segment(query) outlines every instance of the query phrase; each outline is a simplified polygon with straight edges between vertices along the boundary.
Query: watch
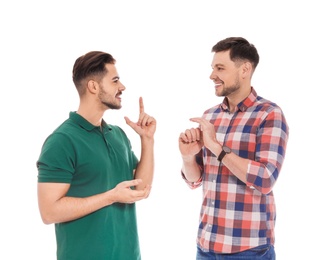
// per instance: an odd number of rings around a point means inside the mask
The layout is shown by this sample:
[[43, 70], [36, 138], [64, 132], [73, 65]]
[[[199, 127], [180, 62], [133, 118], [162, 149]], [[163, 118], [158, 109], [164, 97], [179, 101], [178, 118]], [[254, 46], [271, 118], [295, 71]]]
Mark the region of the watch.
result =
[[231, 149], [230, 148], [226, 146], [222, 146], [222, 150], [217, 159], [217, 160], [221, 162], [224, 157], [226, 154], [230, 154], [231, 153]]

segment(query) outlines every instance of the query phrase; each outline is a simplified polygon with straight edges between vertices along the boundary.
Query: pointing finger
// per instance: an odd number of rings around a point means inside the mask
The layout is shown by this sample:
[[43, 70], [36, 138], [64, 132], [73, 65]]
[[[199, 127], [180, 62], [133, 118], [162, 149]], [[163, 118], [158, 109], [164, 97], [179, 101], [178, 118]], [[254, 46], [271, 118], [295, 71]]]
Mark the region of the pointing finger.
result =
[[198, 117], [194, 118], [190, 118], [190, 121], [194, 122], [199, 123], [199, 124], [203, 122], [203, 119]]
[[139, 99], [139, 110], [140, 114], [144, 113], [144, 106], [143, 99], [141, 96]]

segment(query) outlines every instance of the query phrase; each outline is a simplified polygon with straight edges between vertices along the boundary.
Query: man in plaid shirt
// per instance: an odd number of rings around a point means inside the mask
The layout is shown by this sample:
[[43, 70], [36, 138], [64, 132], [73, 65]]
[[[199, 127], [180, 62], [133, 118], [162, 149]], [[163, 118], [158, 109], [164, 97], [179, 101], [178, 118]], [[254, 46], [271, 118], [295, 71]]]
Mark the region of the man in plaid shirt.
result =
[[198, 128], [191, 128], [180, 134], [179, 141], [179, 148], [183, 159], [182, 177], [191, 188], [203, 187], [203, 197], [197, 241], [197, 259], [275, 259], [274, 238], [274, 227], [276, 215], [273, 188], [279, 175], [284, 160], [289, 131], [287, 123], [281, 108], [274, 103], [257, 95], [251, 84], [251, 78], [260, 59], [255, 46], [242, 37], [230, 37], [218, 42], [212, 49], [213, 55], [211, 79], [215, 85], [215, 94], [220, 97], [225, 97], [222, 103], [206, 110], [201, 118], [191, 118], [190, 120], [199, 124]]

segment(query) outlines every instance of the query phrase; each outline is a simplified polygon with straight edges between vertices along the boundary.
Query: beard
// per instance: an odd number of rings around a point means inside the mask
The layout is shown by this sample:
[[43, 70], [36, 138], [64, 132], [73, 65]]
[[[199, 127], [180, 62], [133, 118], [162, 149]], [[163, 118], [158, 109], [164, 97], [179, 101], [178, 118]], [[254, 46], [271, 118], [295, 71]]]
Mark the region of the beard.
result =
[[223, 85], [223, 87], [221, 91], [221, 93], [216, 92], [217, 96], [228, 96], [233, 93], [240, 89], [240, 85], [239, 80], [237, 77], [233, 85], [228, 86]]
[[106, 101], [102, 101], [100, 102], [108, 108], [111, 109], [120, 109], [122, 107], [121, 104], [113, 103], [115, 102]]
[[[103, 90], [102, 86], [99, 94], [98, 97], [101, 103], [107, 107], [107, 108], [112, 109], [120, 109], [122, 107], [120, 102], [114, 97], [109, 95], [104, 91]], [[122, 93], [123, 92], [118, 92], [117, 95], [121, 95]]]

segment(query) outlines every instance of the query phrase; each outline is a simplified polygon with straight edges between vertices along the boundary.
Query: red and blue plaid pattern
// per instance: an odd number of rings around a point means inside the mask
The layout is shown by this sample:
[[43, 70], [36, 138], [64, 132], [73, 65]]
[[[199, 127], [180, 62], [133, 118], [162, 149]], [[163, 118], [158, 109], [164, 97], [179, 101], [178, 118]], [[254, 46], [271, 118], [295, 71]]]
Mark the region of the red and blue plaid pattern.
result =
[[272, 189], [279, 175], [284, 159], [288, 136], [288, 125], [280, 107], [269, 101], [258, 96], [252, 87], [251, 94], [242, 102], [238, 106], [238, 111], [234, 113], [229, 113], [226, 97], [223, 103], [211, 108], [204, 112], [203, 117], [212, 123], [216, 129], [217, 141], [231, 148], [233, 152], [241, 157], [250, 159], [247, 174], [247, 182], [244, 183], [234, 176], [224, 164], [219, 162], [214, 154], [204, 147], [198, 156], [197, 161], [202, 170], [202, 175], [199, 181], [195, 183], [188, 182], [183, 175], [184, 179], [192, 189], [203, 185], [203, 203], [201, 209], [197, 243], [204, 250], [219, 253], [235, 253], [264, 244], [274, 244], [274, 227], [276, 214], [274, 198]]

